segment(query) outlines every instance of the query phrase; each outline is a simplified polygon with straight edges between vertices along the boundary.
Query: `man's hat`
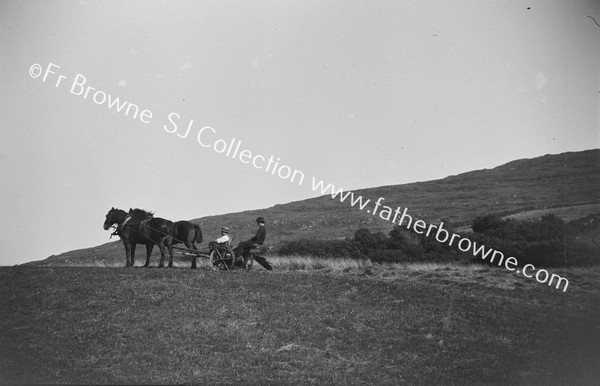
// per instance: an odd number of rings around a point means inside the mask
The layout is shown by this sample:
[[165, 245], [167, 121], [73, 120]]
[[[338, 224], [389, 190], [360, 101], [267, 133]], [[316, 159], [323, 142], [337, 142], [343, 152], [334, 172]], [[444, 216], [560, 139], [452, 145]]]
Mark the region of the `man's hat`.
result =
[[229, 232], [229, 228], [227, 227], [222, 227], [221, 232], [224, 233], [228, 234]]
[[263, 217], [258, 217], [256, 220], [256, 222], [261, 223], [263, 223], [264, 225], [265, 221]]

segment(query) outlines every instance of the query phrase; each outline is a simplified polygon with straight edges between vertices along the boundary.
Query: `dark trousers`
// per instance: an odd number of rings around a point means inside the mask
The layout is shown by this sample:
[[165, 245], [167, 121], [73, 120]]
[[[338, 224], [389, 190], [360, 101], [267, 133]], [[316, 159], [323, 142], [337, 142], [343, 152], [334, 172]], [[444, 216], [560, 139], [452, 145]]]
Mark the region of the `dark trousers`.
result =
[[[257, 248], [261, 245], [255, 243], [251, 241], [241, 241], [234, 251], [237, 256], [243, 255], [245, 261], [248, 259], [247, 252], [255, 248]], [[258, 255], [254, 255], [254, 260], [263, 267], [268, 270], [272, 270], [273, 269], [269, 262], [263, 257]]]
[[246, 253], [252, 249], [259, 247], [259, 244], [257, 244], [251, 241], [241, 241], [238, 245], [234, 250], [236, 256], [245, 255]]

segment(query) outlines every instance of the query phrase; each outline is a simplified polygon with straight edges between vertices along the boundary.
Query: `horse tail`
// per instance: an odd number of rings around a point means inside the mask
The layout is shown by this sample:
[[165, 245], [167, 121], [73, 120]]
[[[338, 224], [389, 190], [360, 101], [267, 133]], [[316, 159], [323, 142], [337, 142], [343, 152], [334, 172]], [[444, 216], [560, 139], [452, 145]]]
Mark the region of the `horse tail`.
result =
[[203, 239], [203, 237], [201, 229], [198, 225], [194, 224], [195, 232], [195, 242], [198, 243], [202, 243]]
[[166, 227], [166, 232], [165, 232], [169, 237], [171, 240], [177, 236], [177, 226], [174, 222], [167, 220]]

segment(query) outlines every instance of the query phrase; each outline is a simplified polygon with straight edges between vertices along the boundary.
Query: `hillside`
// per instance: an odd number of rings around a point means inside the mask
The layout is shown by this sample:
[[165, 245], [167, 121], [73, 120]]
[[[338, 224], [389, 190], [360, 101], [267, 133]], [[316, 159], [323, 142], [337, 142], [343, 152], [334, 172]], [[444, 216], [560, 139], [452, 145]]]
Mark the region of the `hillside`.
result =
[[[599, 211], [600, 197], [600, 149], [596, 149], [513, 161], [495, 168], [473, 171], [437, 180], [356, 190], [354, 194], [376, 201], [378, 197], [385, 197], [385, 204], [393, 208], [399, 207], [408, 208], [409, 215], [435, 224], [442, 220], [456, 227], [468, 226], [476, 216], [491, 213], [497, 213], [508, 216], [526, 212], [554, 211], [560, 216], [570, 220], [574, 218], [571, 213], [581, 213], [580, 217]], [[230, 226], [237, 241], [253, 234], [255, 229], [253, 219], [260, 215], [266, 218], [269, 233], [268, 244], [276, 246], [283, 240], [323, 237], [340, 238], [351, 236], [359, 227], [388, 231], [393, 225], [329, 196], [322, 196], [316, 198], [276, 205], [269, 208], [200, 218], [191, 220], [200, 225], [205, 235], [205, 242], [218, 236], [219, 229], [223, 226]], [[68, 252], [39, 262], [29, 263], [37, 265], [120, 265], [124, 259], [124, 250], [120, 240], [95, 247]], [[138, 265], [145, 250], [138, 248], [137, 257]]]

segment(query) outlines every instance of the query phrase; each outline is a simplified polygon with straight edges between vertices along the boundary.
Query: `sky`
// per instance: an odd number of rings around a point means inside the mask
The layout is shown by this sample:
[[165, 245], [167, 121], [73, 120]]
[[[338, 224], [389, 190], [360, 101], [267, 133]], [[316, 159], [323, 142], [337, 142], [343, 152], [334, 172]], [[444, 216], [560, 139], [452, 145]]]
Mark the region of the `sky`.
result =
[[432, 180], [469, 171], [495, 167], [512, 160], [600, 147], [600, 25], [600, 2], [571, 0], [515, 1], [385, 1], [330, 0], [322, 1], [30, 1], [2, 0], [0, 12], [0, 265], [14, 265], [109, 242], [109, 233], [101, 228], [109, 208], [141, 207], [173, 221], [267, 207], [321, 195], [312, 189], [312, 177], [348, 189], [354, 189]]

